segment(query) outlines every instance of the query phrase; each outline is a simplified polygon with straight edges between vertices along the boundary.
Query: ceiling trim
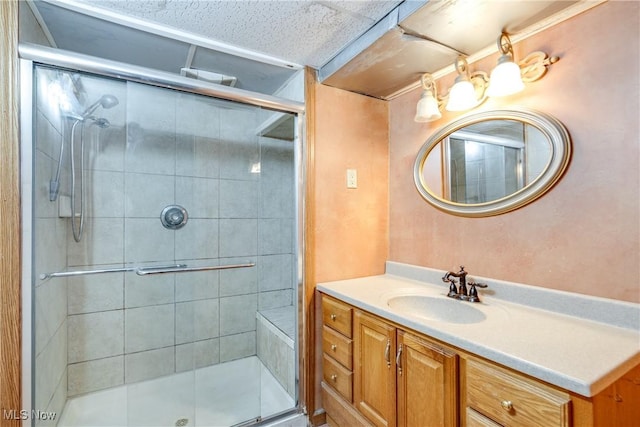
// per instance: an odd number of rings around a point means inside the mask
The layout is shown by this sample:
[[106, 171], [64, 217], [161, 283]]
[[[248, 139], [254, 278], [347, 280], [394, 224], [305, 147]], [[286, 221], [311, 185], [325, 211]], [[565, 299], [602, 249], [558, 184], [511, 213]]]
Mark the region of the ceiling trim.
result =
[[305, 68], [301, 65], [279, 58], [236, 46], [200, 36], [196, 34], [151, 22], [135, 17], [123, 15], [109, 10], [72, 0], [41, 0], [44, 2], [89, 16], [157, 35], [205, 48], [260, 62], [284, 68], [297, 70]]
[[[577, 3], [553, 15], [534, 24], [515, 34], [509, 34], [509, 37], [513, 44], [526, 39], [551, 27], [610, 0], [582, 0]], [[497, 44], [494, 44], [468, 56], [467, 59], [468, 65], [485, 58], [498, 52]], [[391, 100], [421, 87], [421, 81], [419, 80], [393, 93], [381, 98], [385, 100]], [[436, 79], [443, 77], [455, 71], [455, 65], [452, 64], [431, 74]]]

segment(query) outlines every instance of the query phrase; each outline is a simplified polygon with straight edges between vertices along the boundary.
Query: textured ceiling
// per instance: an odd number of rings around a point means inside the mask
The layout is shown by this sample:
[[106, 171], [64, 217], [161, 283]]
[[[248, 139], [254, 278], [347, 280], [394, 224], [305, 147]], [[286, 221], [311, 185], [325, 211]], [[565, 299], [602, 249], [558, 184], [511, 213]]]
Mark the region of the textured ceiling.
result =
[[183, 66], [236, 77], [238, 88], [269, 94], [276, 94], [303, 65], [317, 68], [320, 81], [325, 84], [383, 99], [391, 99], [414, 87], [423, 72], [436, 73], [451, 66], [459, 53], [470, 57], [495, 53], [496, 37], [504, 30], [510, 33], [514, 42], [606, 0], [258, 0], [29, 0], [39, 11], [43, 25], [47, 27], [58, 48], [178, 74]]
[[299, 64], [320, 67], [329, 60], [346, 45], [368, 29], [397, 5], [401, 1], [383, 0], [362, 0], [288, 1], [250, 0], [234, 1], [191, 0], [138, 0], [132, 1], [110, 0], [82, 0], [75, 3], [82, 3], [196, 34], [200, 36], [259, 52]]

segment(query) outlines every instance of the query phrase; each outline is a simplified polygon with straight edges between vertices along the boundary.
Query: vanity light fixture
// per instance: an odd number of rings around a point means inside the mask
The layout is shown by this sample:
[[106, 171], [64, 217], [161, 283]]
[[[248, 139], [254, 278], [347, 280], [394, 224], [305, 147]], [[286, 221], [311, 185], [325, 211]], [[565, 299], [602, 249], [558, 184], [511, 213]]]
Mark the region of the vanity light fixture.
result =
[[421, 81], [423, 89], [422, 95], [418, 103], [414, 121], [419, 122], [427, 122], [436, 120], [441, 118], [440, 109], [444, 104], [447, 111], [465, 111], [476, 107], [485, 101], [487, 97], [498, 97], [510, 95], [519, 92], [524, 89], [524, 84], [535, 81], [543, 77], [550, 65], [558, 61], [559, 57], [549, 57], [546, 53], [539, 51], [533, 52], [517, 63], [514, 60], [514, 53], [508, 34], [503, 32], [499, 37], [497, 43], [501, 55], [496, 66], [491, 73], [490, 79], [486, 72], [480, 71], [470, 72], [467, 61], [461, 54], [457, 57], [454, 65], [458, 75], [455, 80], [454, 84], [444, 96], [438, 98], [436, 83], [432, 75], [428, 73], [423, 74]]
[[421, 82], [423, 89], [421, 97], [417, 105], [415, 120], [417, 122], [430, 122], [441, 118], [441, 114], [439, 110], [439, 106], [437, 94], [437, 89], [432, 74], [426, 73], [421, 76]]

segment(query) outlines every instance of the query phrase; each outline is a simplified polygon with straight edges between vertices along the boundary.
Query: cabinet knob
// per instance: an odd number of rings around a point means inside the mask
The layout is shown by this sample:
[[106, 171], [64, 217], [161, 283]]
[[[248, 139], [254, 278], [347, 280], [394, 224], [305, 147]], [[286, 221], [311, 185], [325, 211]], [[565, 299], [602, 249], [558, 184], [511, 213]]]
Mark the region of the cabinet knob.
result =
[[336, 374], [332, 374], [331, 377], [330, 377], [333, 382], [336, 382], [337, 380], [337, 376]]
[[337, 350], [337, 346], [336, 344], [332, 344], [331, 346], [331, 350], [335, 352]]
[[501, 403], [502, 408], [508, 411], [512, 410], [513, 409], [513, 405], [511, 401], [506, 400], [502, 400]]
[[331, 320], [334, 321], [337, 319], [337, 315], [335, 314], [331, 314], [330, 317]]

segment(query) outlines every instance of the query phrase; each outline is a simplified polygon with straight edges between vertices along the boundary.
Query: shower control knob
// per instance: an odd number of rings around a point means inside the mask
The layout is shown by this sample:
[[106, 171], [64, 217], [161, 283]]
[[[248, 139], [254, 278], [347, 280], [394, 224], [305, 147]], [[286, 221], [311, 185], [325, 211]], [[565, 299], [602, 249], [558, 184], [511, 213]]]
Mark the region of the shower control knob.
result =
[[170, 224], [175, 225], [181, 223], [184, 218], [184, 215], [179, 211], [172, 211], [169, 216], [168, 221]]
[[184, 207], [177, 205], [169, 205], [163, 209], [160, 218], [162, 225], [166, 228], [175, 230], [180, 228], [184, 226], [187, 222], [188, 217], [186, 209]]

